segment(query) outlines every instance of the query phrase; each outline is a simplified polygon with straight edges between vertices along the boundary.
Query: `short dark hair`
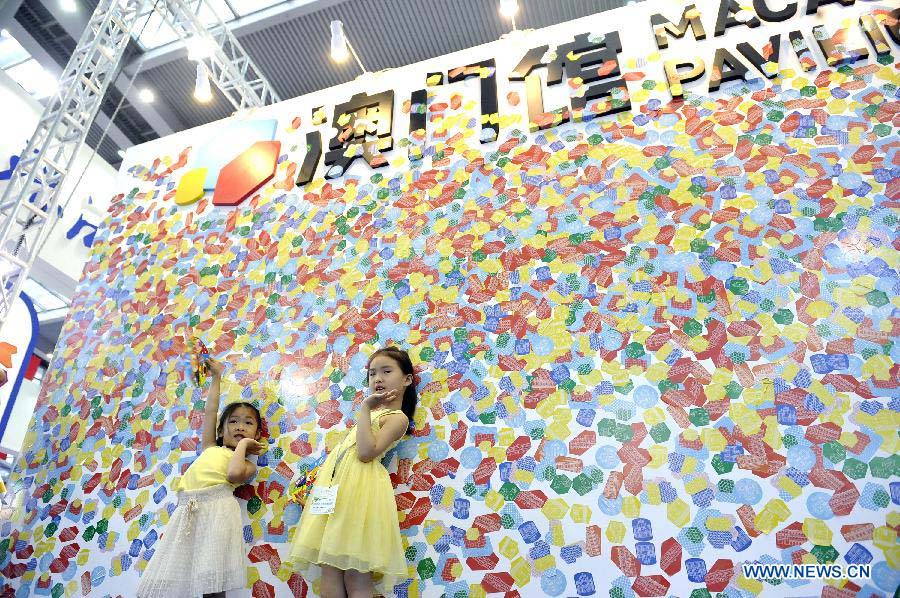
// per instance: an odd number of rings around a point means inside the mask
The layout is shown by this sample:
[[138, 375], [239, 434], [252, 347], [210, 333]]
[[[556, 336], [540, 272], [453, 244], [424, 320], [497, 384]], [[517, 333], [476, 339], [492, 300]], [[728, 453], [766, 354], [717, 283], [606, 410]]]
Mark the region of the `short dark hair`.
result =
[[255, 415], [257, 421], [258, 431], [262, 432], [263, 426], [263, 421], [259, 409], [251, 403], [247, 402], [235, 402], [226, 406], [221, 415], [216, 430], [216, 446], [223, 446], [224, 439], [223, 430], [225, 422], [232, 413], [239, 407], [243, 406], [251, 409]]
[[384, 355], [394, 360], [399, 365], [401, 370], [404, 374], [412, 376], [412, 382], [405, 389], [402, 403], [401, 410], [407, 417], [410, 422], [407, 434], [411, 429], [418, 399], [416, 388], [416, 380], [414, 368], [409, 354], [405, 351], [394, 346], [388, 346], [374, 352], [369, 358], [366, 368], [366, 378], [368, 382], [369, 370], [369, 366], [374, 358], [380, 355]]

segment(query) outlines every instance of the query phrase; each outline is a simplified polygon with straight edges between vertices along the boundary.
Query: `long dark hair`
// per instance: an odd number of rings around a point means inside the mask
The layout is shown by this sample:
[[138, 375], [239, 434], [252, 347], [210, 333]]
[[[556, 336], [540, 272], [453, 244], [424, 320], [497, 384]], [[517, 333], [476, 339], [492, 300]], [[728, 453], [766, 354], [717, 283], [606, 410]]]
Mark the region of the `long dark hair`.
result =
[[248, 407], [254, 412], [258, 427], [258, 431], [261, 435], [263, 431], [263, 421], [259, 409], [251, 403], [247, 402], [235, 402], [226, 406], [219, 419], [216, 431], [216, 442], [217, 446], [223, 446], [224, 438], [224, 424], [233, 412], [239, 407]]
[[384, 355], [392, 359], [399, 365], [401, 370], [404, 374], [412, 376], [412, 382], [405, 387], [402, 403], [401, 410], [407, 417], [410, 422], [407, 434], [411, 429], [418, 399], [417, 394], [414, 367], [410, 357], [407, 352], [394, 346], [388, 346], [374, 352], [369, 358], [366, 368], [366, 375], [368, 381], [369, 370], [369, 366], [374, 358], [380, 355]]

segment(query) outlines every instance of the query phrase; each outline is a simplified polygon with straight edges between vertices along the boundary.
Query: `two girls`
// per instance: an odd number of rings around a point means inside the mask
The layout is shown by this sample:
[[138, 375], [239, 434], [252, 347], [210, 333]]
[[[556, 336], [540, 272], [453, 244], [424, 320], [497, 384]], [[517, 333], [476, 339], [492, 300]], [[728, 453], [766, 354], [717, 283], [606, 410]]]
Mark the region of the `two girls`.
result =
[[[326, 458], [295, 534], [289, 559], [301, 573], [320, 566], [322, 598], [371, 597], [376, 592], [391, 595], [394, 585], [408, 577], [392, 481], [379, 459], [409, 432], [417, 401], [413, 365], [407, 353], [392, 346], [374, 352], [367, 365], [369, 395], [363, 400], [357, 415], [357, 425]], [[222, 365], [211, 359], [212, 380], [206, 407], [201, 454], [180, 480], [178, 504], [138, 586], [137, 598], [175, 598], [181, 596], [223, 596], [226, 590], [246, 587], [246, 568], [240, 506], [233, 495], [234, 489], [254, 476], [257, 467], [245, 457], [264, 452], [261, 437], [262, 420], [259, 411], [249, 403], [228, 404], [215, 428], [211, 425], [218, 411]]]

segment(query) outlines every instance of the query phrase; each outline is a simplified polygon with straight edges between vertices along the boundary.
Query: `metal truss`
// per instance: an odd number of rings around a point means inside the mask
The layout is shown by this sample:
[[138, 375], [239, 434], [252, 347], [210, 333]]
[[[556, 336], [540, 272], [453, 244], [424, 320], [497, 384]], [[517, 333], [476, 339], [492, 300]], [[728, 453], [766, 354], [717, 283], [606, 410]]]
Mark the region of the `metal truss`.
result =
[[144, 5], [144, 0], [101, 0], [83, 32], [59, 82], [58, 90], [50, 99], [32, 137], [21, 155], [0, 202], [0, 214], [3, 220], [0, 229], [0, 328], [4, 323], [37, 256], [38, 250], [56, 219], [61, 187], [99, 109], [104, 95], [115, 74], [135, 23]]
[[[150, 13], [149, 0], [100, 0], [60, 79], [58, 91], [51, 97], [32, 137], [21, 155], [0, 201], [0, 327], [2, 329], [40, 250], [56, 219], [62, 186], [97, 114], [107, 89], [115, 77], [125, 49], [140, 18]], [[160, 0], [154, 9], [162, 11], [166, 20], [182, 40], [210, 39], [210, 77], [236, 109], [261, 106], [281, 100], [219, 16], [209, 29], [195, 16], [202, 4], [207, 4], [212, 14], [216, 14], [206, 0]]]
[[[206, 0], [166, 0], [164, 17], [182, 40], [204, 41], [207, 39], [213, 41], [210, 45], [211, 55], [207, 60], [211, 80], [223, 93], [236, 110], [245, 108], [262, 106], [280, 101], [279, 97], [233, 34]], [[203, 5], [207, 5], [210, 12], [216, 16], [216, 21], [210, 26], [205, 26], [198, 16]]]

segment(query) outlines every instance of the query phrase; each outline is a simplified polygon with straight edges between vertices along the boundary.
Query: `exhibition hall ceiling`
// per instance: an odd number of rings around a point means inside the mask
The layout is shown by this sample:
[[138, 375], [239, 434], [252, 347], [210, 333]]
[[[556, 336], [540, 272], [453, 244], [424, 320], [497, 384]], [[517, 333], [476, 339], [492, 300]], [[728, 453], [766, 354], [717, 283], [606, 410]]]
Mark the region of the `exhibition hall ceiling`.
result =
[[[223, 18], [284, 100], [353, 80], [361, 72], [352, 60], [338, 65], [329, 59], [329, 21], [342, 20], [348, 36], [368, 70], [372, 72], [414, 63], [496, 40], [511, 29], [510, 21], [498, 13], [498, 0], [454, 0], [450, 2], [423, 2], [419, 0], [296, 0], [285, 2], [266, 0], [212, 0]], [[124, 70], [107, 94], [101, 110], [111, 118], [124, 93], [126, 97], [98, 153], [114, 167], [121, 161], [119, 151], [143, 142], [230, 116], [232, 107], [215, 89], [212, 101], [202, 104], [193, 99], [196, 65], [188, 59], [184, 43], [170, 41], [172, 34], [153, 17], [138, 26], [143, 32], [139, 40], [133, 40], [126, 54]], [[2, 24], [33, 57], [51, 72], [60, 72], [68, 60], [89, 17], [96, 6], [96, 0], [23, 0], [13, 18]], [[541, 28], [622, 6], [627, 0], [520, 0], [516, 19], [518, 28]], [[96, 148], [104, 128], [97, 122], [89, 134], [88, 143]], [[150, 103], [140, 100], [138, 92], [150, 88], [155, 99]], [[143, 57], [143, 65], [131, 90], [127, 84]]]

